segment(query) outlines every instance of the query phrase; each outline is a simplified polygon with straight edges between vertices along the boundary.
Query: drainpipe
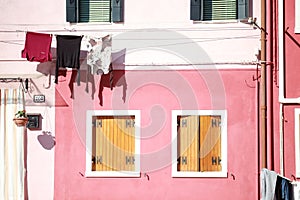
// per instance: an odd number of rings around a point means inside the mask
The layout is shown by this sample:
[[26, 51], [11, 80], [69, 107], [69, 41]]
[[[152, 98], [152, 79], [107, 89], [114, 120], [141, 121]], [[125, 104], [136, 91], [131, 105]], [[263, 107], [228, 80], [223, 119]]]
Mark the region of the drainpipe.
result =
[[267, 166], [267, 147], [266, 120], [267, 122], [266, 113], [266, 108], [267, 110], [266, 101], [266, 0], [261, 0], [261, 72], [260, 93], [260, 148], [261, 164], [261, 168], [266, 168]]
[[268, 45], [267, 46], [267, 51], [266, 49], [267, 55], [266, 55], [268, 62], [267, 64], [266, 62], [267, 67], [266, 71], [267, 75], [267, 85], [266, 83], [267, 89], [267, 122], [267, 154], [268, 156], [267, 161], [268, 169], [274, 170], [274, 131], [273, 124], [274, 126], [273, 120], [274, 122], [273, 103], [273, 74], [274, 62], [273, 64], [274, 56], [274, 48], [273, 43], [274, 45], [273, 24], [273, 18], [274, 20], [273, 12], [275, 1], [273, 0], [267, 0], [266, 5], [267, 3], [266, 12], [266, 22], [268, 25], [266, 28], [266, 33]]

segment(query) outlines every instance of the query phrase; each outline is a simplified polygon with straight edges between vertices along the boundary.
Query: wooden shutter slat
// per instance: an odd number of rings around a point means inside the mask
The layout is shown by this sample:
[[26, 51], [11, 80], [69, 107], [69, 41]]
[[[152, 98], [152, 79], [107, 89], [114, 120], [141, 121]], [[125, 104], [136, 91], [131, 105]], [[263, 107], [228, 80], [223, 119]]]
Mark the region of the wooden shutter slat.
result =
[[135, 147], [134, 145], [135, 141], [134, 132], [133, 119], [129, 119], [131, 124], [129, 127], [130, 143], [130, 154], [131, 160], [130, 171], [134, 171], [135, 169], [134, 161], [133, 160], [135, 157]]
[[209, 152], [208, 147], [209, 145], [207, 140], [207, 136], [209, 133], [208, 134], [210, 123], [210, 117], [208, 116], [200, 116], [200, 171], [208, 171], [208, 164], [207, 164], [209, 161]]
[[[103, 149], [104, 145], [104, 132], [103, 127], [99, 126], [96, 125], [96, 156], [95, 154], [96, 169], [97, 171], [101, 171], [104, 170], [104, 160], [103, 162], [104, 153]], [[103, 123], [102, 119], [97, 119], [96, 122], [96, 124]], [[98, 161], [102, 160], [102, 163]]]
[[126, 127], [126, 120], [123, 120], [123, 124], [124, 136], [124, 157], [125, 169], [127, 171], [129, 171], [129, 165], [126, 164], [126, 157], [130, 156], [129, 155], [129, 137], [127, 133], [126, 131], [125, 133]]
[[187, 171], [187, 166], [186, 162], [187, 154], [186, 148], [187, 150], [187, 127], [183, 126], [187, 121], [187, 117], [181, 117], [180, 120], [180, 152], [179, 156], [180, 160], [180, 171]]
[[189, 121], [191, 125], [189, 128], [190, 133], [189, 136], [189, 140], [188, 140], [190, 144], [189, 149], [189, 158], [190, 162], [189, 167], [189, 171], [199, 171], [199, 154], [198, 156], [199, 149], [198, 145], [199, 137], [199, 130], [198, 125], [199, 121], [198, 120], [198, 116], [190, 116], [189, 119]]
[[221, 117], [219, 116], [200, 116], [200, 133], [201, 137], [200, 142], [200, 155], [201, 171], [220, 171], [221, 169], [221, 164], [218, 159], [222, 159], [221, 156], [221, 127], [220, 125], [221, 121]]
[[102, 124], [103, 130], [103, 160], [104, 164], [103, 169], [105, 171], [111, 171], [111, 166], [109, 162], [109, 147], [110, 149], [109, 142], [109, 134], [108, 134], [110, 131], [109, 122], [107, 118], [105, 117], [106, 118], [102, 118], [102, 120], [103, 126]]
[[179, 165], [178, 170], [181, 171], [199, 171], [199, 128], [198, 123], [199, 125], [198, 117], [196, 116], [181, 116], [179, 121], [180, 125], [178, 129], [179, 141], [178, 140], [179, 149], [178, 147], [179, 155]]

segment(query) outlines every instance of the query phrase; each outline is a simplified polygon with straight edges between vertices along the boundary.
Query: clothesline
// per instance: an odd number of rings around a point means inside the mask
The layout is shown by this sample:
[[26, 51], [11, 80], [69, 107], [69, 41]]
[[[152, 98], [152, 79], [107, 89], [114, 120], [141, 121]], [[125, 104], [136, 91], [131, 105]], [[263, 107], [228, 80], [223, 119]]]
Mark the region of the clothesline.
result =
[[[94, 74], [109, 74], [110, 72], [112, 78], [112, 70], [111, 66], [112, 58], [111, 54], [112, 52], [112, 35], [108, 35], [101, 37], [87, 36], [88, 43], [86, 44], [87, 48], [87, 53], [86, 57], [88, 68], [89, 73]], [[83, 36], [73, 35], [56, 35], [56, 40], [57, 44], [56, 49], [56, 58], [55, 79], [55, 83], [58, 84], [58, 78], [59, 68], [73, 68], [77, 70], [77, 84], [80, 85], [80, 65], [81, 56], [80, 58], [81, 44]], [[52, 57], [51, 46], [53, 34], [49, 34], [34, 32], [26, 32], [25, 46], [21, 53], [21, 58], [27, 58], [28, 61], [32, 62], [34, 61], [42, 63], [45, 62], [52, 61]]]
[[[99, 25], [97, 24], [94, 25], [96, 26], [90, 25], [88, 29], [85, 29], [85, 27], [70, 27], [71, 29], [65, 27], [65, 24], [47, 24], [48, 27], [52, 26], [53, 27], [64, 27], [63, 29], [59, 29], [55, 30], [56, 29], [42, 30], [36, 30], [34, 31], [41, 32], [59, 32], [64, 31], [75, 32], [79, 31], [84, 32], [113, 32], [128, 31], [137, 30], [137, 28], [136, 27], [132, 28], [128, 27], [129, 28], [124, 28], [124, 26], [115, 28], [116, 27], [103, 26], [100, 28], [93, 28], [95, 27], [99, 27]], [[215, 30], [214, 27], [211, 27], [210, 24], [199, 24], [199, 26], [198, 26], [194, 24], [193, 25], [189, 27], [185, 26], [179, 27], [155, 27], [151, 28], [137, 27], [142, 31], [145, 29], [151, 30], [155, 31], [155, 29], [165, 29], [177, 31], [188, 31], [193, 32], [201, 30], [202, 32], [204, 31], [208, 31]], [[24, 27], [25, 30], [16, 29], [12, 30], [11, 29], [3, 30], [0, 29], [0, 32], [24, 32], [28, 31], [28, 27], [45, 27], [45, 24], [1, 24], [0, 26], [5, 27], [11, 26], [12, 27]], [[242, 23], [243, 26], [239, 27], [235, 26], [236, 25], [219, 28], [219, 30], [229, 30], [227, 31], [234, 30], [254, 30], [250, 27], [249, 26], [245, 26]], [[257, 36], [261, 35], [257, 31]]]
[[53, 32], [69, 32], [74, 33], [79, 31], [82, 32], [91, 32], [89, 31], [96, 32], [115, 32], [112, 30], [106, 30], [102, 29], [96, 30], [76, 30], [75, 28], [69, 29], [63, 28], [65, 29], [57, 30], [52, 30], [54, 29], [50, 30], [18, 30], [20, 29], [12, 30], [0, 30], [0, 34], [1, 32], [6, 33], [19, 33], [36, 32], [51, 34], [56, 34]]

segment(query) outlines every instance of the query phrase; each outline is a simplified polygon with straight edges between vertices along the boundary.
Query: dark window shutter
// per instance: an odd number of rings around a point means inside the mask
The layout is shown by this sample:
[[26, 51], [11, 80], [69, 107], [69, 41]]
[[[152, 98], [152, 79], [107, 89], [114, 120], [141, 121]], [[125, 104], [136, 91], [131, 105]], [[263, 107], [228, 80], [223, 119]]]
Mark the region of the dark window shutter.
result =
[[249, 3], [248, 0], [238, 0], [238, 19], [243, 19], [248, 18], [248, 7]]
[[77, 4], [76, 2], [78, 1], [74, 0], [66, 0], [66, 18], [67, 22], [75, 22], [79, 21], [77, 19]]
[[201, 20], [201, 0], [191, 0], [190, 15], [190, 19], [193, 20]]
[[123, 20], [123, 14], [124, 0], [112, 0], [112, 21], [115, 22], [122, 22]]

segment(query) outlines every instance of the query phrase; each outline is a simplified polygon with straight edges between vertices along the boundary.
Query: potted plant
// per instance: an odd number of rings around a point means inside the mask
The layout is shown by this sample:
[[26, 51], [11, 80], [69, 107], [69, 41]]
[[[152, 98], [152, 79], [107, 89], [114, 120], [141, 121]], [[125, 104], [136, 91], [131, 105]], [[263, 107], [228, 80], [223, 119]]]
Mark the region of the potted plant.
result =
[[13, 120], [18, 127], [23, 126], [25, 126], [27, 124], [28, 120], [26, 113], [26, 110], [20, 110], [16, 113], [15, 114], [15, 118]]

